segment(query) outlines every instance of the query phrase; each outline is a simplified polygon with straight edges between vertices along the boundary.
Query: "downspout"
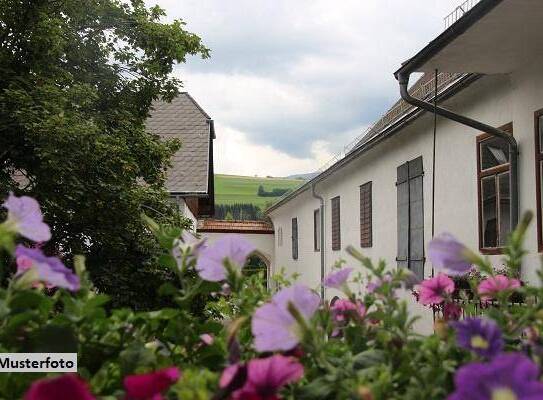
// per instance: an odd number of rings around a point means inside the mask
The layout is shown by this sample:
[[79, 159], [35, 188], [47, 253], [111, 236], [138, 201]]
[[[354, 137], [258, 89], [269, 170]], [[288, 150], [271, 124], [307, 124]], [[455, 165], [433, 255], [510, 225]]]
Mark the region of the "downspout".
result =
[[325, 219], [324, 214], [325, 202], [322, 196], [317, 194], [315, 190], [316, 183], [311, 183], [312, 196], [320, 201], [320, 213], [319, 211], [320, 219], [320, 261], [321, 265], [320, 266], [321, 278], [320, 282], [321, 282], [321, 297], [324, 301], [324, 288], [323, 284], [325, 272], [325, 248], [324, 231], [325, 233], [324, 224]]
[[403, 100], [410, 104], [430, 112], [434, 112], [441, 116], [467, 126], [505, 140], [509, 145], [510, 173], [511, 203], [511, 213], [510, 217], [511, 229], [515, 229], [518, 223], [519, 213], [519, 194], [518, 171], [518, 155], [519, 157], [518, 145], [513, 135], [484, 123], [475, 120], [455, 113], [451, 111], [416, 98], [410, 95], [408, 88], [410, 73], [399, 72], [397, 78], [399, 83], [401, 96]]

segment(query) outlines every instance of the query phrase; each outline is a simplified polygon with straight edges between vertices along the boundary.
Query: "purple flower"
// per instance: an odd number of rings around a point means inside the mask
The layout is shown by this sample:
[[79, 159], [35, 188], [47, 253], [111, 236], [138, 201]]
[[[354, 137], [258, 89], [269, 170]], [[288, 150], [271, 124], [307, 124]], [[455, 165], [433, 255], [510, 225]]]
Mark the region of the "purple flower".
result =
[[392, 282], [392, 276], [389, 274], [385, 274], [382, 279], [378, 278], [374, 281], [369, 282], [366, 287], [368, 292], [369, 293], [373, 293], [380, 288], [383, 284]]
[[456, 390], [449, 396], [447, 400], [543, 400], [543, 383], [539, 381], [539, 367], [527, 357], [520, 353], [505, 353], [497, 356], [487, 363], [474, 362], [461, 367], [455, 374], [455, 384]]
[[271, 400], [278, 399], [277, 394], [282, 387], [290, 383], [300, 380], [304, 372], [303, 366], [294, 358], [281, 355], [275, 355], [270, 357], [259, 359], [254, 359], [248, 362], [247, 367], [247, 376], [244, 386], [232, 393], [232, 399], [237, 400]]
[[454, 292], [455, 284], [446, 274], [440, 274], [435, 277], [424, 280], [419, 286], [419, 300], [422, 305], [430, 305], [441, 304], [445, 299], [444, 297]]
[[42, 242], [47, 241], [51, 238], [51, 234], [49, 226], [43, 222], [43, 216], [40, 210], [39, 203], [33, 198], [27, 196], [17, 197], [10, 192], [8, 199], [3, 203], [3, 207], [8, 210], [8, 216], [5, 222], [5, 226], [18, 233], [22, 236], [36, 242]]
[[131, 375], [124, 378], [123, 383], [127, 395], [127, 399], [132, 400], [160, 400], [163, 398], [161, 393], [168, 389], [170, 386], [177, 382], [181, 375], [181, 373], [177, 367], [169, 367], [161, 370], [145, 374]]
[[84, 400], [94, 400], [95, 398], [89, 390], [88, 384], [75, 374], [65, 374], [57, 377], [41, 379], [34, 381], [29, 389], [24, 396], [24, 400], [52, 400], [61, 399]]
[[241, 268], [244, 266], [247, 258], [256, 248], [240, 235], [230, 234], [221, 237], [216, 242], [202, 250], [197, 262], [196, 268], [201, 278], [208, 281], [221, 281], [226, 279], [227, 273], [224, 263], [227, 259], [231, 263]]
[[465, 275], [471, 268], [471, 264], [466, 259], [465, 253], [468, 249], [453, 236], [447, 233], [442, 233], [431, 240], [428, 246], [428, 256], [435, 268], [440, 269], [447, 274], [453, 276]]
[[296, 308], [303, 318], [310, 319], [318, 308], [320, 301], [320, 297], [304, 285], [295, 285], [282, 289], [273, 296], [272, 301], [261, 306], [256, 310], [252, 318], [252, 332], [255, 338], [255, 347], [258, 352], [275, 351], [288, 351], [294, 347], [299, 343], [301, 334], [298, 323], [291, 314], [288, 309], [289, 302]]
[[501, 332], [498, 326], [493, 320], [480, 318], [466, 318], [466, 319], [450, 324], [455, 328], [457, 337], [457, 342], [460, 347], [471, 351], [482, 357], [491, 358], [495, 356], [501, 352], [503, 347], [503, 341]]
[[172, 250], [172, 254], [176, 261], [178, 268], [181, 269], [183, 262], [183, 258], [186, 258], [187, 263], [197, 259], [200, 254], [206, 247], [206, 238], [199, 239], [193, 234], [187, 230], [184, 230], [181, 235], [181, 238], [176, 240], [174, 243], [174, 246]]
[[330, 288], [334, 288], [339, 289], [343, 285], [344, 285], [353, 269], [354, 268], [344, 268], [335, 272], [331, 272], [325, 277], [324, 282], [324, 286]]
[[41, 250], [28, 248], [22, 245], [18, 245], [15, 252], [17, 267], [17, 274], [19, 275], [32, 268], [37, 272], [38, 280], [49, 286], [65, 288], [71, 291], [77, 291], [80, 287], [80, 278], [64, 265], [58, 257], [46, 257]]

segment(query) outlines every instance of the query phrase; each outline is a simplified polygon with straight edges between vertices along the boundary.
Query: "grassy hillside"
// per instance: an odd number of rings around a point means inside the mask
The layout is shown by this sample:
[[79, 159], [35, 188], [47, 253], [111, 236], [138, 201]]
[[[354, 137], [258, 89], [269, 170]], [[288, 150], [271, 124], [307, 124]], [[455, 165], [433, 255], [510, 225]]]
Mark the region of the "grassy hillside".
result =
[[243, 176], [215, 174], [215, 200], [216, 204], [224, 204], [247, 203], [256, 205], [263, 209], [267, 203], [274, 202], [280, 197], [259, 197], [257, 193], [259, 185], [263, 185], [264, 189], [269, 192], [276, 188], [282, 189], [287, 188], [293, 189], [304, 183], [304, 180], [280, 178], [267, 178]]

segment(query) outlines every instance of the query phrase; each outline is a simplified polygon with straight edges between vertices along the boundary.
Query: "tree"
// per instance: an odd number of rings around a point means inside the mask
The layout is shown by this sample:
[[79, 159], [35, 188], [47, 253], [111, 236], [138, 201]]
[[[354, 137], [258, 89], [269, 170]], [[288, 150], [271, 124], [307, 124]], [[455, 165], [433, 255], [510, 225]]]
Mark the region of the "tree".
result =
[[142, 211], [163, 222], [179, 221], [163, 188], [166, 168], [172, 155], [181, 145], [175, 141], [164, 142], [146, 132], [145, 123], [153, 99], [172, 99], [178, 92], [181, 82], [170, 75], [175, 62], [184, 62], [187, 54], [208, 57], [209, 51], [202, 44], [199, 37], [184, 30], [182, 21], [177, 20], [169, 24], [160, 22], [165, 13], [158, 7], [147, 9], [143, 0], [133, 0], [128, 4], [119, 0], [0, 0], [0, 174], [0, 199], [10, 191], [36, 197], [43, 206], [47, 221], [53, 223], [53, 239], [45, 250], [50, 253], [87, 255], [90, 272], [99, 288], [116, 296], [117, 302], [142, 307], [152, 306], [145, 298], [146, 292], [154, 298], [153, 286], [161, 281], [165, 273], [155, 267], [156, 245], [140, 219]]

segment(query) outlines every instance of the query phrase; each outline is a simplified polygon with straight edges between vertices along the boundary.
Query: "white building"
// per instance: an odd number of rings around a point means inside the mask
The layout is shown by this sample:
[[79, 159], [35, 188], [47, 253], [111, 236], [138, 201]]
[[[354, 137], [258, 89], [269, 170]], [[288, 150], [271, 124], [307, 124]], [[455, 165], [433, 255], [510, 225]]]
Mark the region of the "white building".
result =
[[[512, 166], [509, 142], [495, 135], [509, 130], [518, 144], [518, 204], [520, 213], [530, 209], [536, 211], [538, 222], [531, 225], [526, 244], [529, 253], [522, 267], [522, 280], [535, 281], [543, 242], [541, 227], [541, 169], [543, 157], [543, 33], [539, 23], [543, 20], [543, 2], [539, 0], [481, 0], [398, 70], [396, 76], [404, 85], [412, 72], [425, 72], [424, 76], [409, 90], [412, 96], [429, 102], [418, 106], [433, 107], [435, 75], [437, 69], [438, 105], [452, 111], [455, 115], [446, 115], [439, 109], [434, 126], [434, 114], [401, 101], [394, 105], [355, 147], [316, 177], [282, 199], [267, 210], [275, 228], [274, 265], [301, 274], [300, 280], [315, 288], [337, 259], [351, 259], [345, 251], [347, 245], [360, 246], [365, 254], [375, 259], [385, 258], [390, 268], [406, 267], [421, 275], [429, 276], [433, 268], [425, 257], [427, 244], [434, 233], [450, 232], [472, 248], [490, 256], [498, 266], [501, 249], [515, 215], [515, 182], [510, 179]], [[321, 243], [319, 214], [324, 214]], [[423, 329], [430, 329], [431, 318], [425, 318]], [[472, 120], [457, 122], [459, 116], [469, 116]], [[423, 311], [413, 302], [413, 310]], [[502, 127], [500, 131], [492, 131], [491, 127]]]

